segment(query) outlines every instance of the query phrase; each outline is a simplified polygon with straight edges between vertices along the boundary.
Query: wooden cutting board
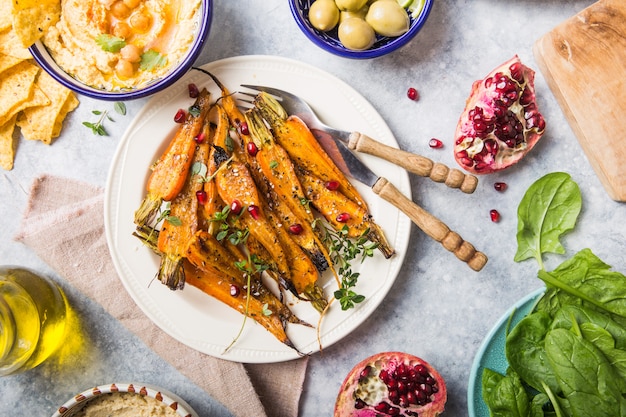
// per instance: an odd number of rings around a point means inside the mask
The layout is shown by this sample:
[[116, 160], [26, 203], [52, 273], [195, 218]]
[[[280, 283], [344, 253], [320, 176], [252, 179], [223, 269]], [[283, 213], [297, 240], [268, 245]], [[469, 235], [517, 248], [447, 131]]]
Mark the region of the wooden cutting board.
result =
[[626, 201], [626, 0], [600, 0], [562, 23], [536, 41], [533, 51], [539, 68], [556, 98], [597, 175], [611, 198], [617, 201]]

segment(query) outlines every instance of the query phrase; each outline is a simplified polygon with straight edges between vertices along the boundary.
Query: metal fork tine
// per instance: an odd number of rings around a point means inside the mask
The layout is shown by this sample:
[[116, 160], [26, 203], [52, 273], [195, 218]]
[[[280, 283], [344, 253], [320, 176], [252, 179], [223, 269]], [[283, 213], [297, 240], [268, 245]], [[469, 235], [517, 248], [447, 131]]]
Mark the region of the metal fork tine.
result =
[[281, 90], [270, 87], [262, 86], [255, 85], [241, 84], [242, 87], [257, 91], [258, 92], [265, 92], [274, 96], [278, 99], [282, 99], [284, 95], [290, 94], [286, 92]]

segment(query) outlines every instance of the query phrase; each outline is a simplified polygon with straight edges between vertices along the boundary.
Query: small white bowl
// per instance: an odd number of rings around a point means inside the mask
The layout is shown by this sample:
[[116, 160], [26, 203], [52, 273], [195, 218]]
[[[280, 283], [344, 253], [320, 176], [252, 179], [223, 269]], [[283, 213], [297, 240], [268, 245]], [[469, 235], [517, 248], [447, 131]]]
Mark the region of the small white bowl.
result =
[[170, 408], [175, 411], [177, 416], [184, 417], [199, 417], [197, 413], [181, 398], [176, 395], [161, 388], [150, 385], [138, 383], [115, 383], [107, 385], [100, 385], [84, 391], [76, 395], [61, 406], [57, 410], [51, 417], [71, 417], [76, 413], [84, 408], [92, 400], [102, 395], [120, 393], [129, 393], [149, 397], [161, 402], [165, 406]]

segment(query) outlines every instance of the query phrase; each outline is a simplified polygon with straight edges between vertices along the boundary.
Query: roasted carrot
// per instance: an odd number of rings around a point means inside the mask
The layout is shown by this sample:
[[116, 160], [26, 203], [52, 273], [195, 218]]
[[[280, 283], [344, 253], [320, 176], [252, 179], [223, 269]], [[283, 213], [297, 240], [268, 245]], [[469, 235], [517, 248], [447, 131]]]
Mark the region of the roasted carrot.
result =
[[[235, 266], [237, 259], [210, 234], [202, 231], [197, 233], [190, 242], [186, 256], [189, 261], [186, 271], [188, 283], [196, 287], [243, 314], [253, 319], [263, 326], [281, 342], [294, 349], [294, 345], [289, 339], [285, 331], [287, 322], [306, 324], [300, 320], [263, 285], [261, 280], [257, 279], [248, 281], [244, 273]], [[249, 292], [249, 298], [245, 289], [249, 285], [253, 285]]]
[[315, 173], [318, 177], [327, 182], [337, 182], [339, 191], [357, 203], [367, 206], [362, 197], [321, 146], [305, 123], [299, 118], [295, 116], [289, 116], [286, 111], [277, 100], [267, 93], [261, 92], [256, 96], [254, 103], [265, 121], [271, 126], [275, 141], [286, 150], [295, 165], [301, 166], [305, 170]]
[[[185, 276], [183, 266], [183, 258], [189, 242], [198, 229], [198, 215], [199, 199], [198, 194], [203, 188], [203, 184], [197, 173], [190, 172], [181, 190], [170, 203], [169, 214], [164, 220], [159, 232], [158, 249], [161, 253], [161, 260], [157, 278], [171, 290], [182, 289], [185, 283]], [[197, 145], [193, 158], [194, 165], [204, 165], [208, 162], [209, 150], [209, 144], [206, 140]], [[206, 119], [201, 134], [209, 137], [210, 123]]]
[[151, 222], [155, 217], [163, 201], [170, 201], [179, 193], [185, 183], [196, 145], [194, 138], [200, 131], [207, 113], [210, 107], [210, 94], [207, 90], [203, 89], [192, 107], [193, 111], [188, 112], [186, 119], [173, 137], [165, 151], [153, 166], [152, 171], [147, 183], [147, 193], [134, 216], [134, 221], [137, 226], [143, 226]]

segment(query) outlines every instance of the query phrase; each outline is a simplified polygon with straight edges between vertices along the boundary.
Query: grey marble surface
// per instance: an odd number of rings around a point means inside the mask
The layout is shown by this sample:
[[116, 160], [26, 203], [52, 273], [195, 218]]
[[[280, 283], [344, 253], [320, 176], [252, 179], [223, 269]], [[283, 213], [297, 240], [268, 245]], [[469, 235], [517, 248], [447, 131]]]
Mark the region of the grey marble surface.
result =
[[[543, 139], [522, 163], [502, 173], [482, 177], [475, 193], [469, 196], [421, 178], [411, 177], [413, 199], [490, 256], [490, 261], [481, 273], [474, 273], [413, 226], [409, 253], [392, 289], [375, 314], [340, 342], [311, 357], [301, 401], [300, 416], [331, 416], [336, 394], [344, 377], [355, 363], [373, 353], [389, 350], [405, 351], [423, 357], [437, 367], [447, 381], [449, 395], [446, 416], [468, 416], [467, 389], [472, 362], [481, 342], [495, 322], [515, 301], [543, 285], [536, 277], [537, 263], [531, 260], [515, 264], [517, 207], [526, 189], [541, 176], [554, 171], [567, 171], [581, 188], [584, 206], [575, 230], [562, 239], [568, 256], [587, 246], [616, 270], [626, 271], [626, 204], [611, 201], [589, 164], [542, 75], [538, 72], [536, 82], [539, 103], [549, 126]], [[593, 3], [589, 0], [438, 0], [422, 32], [407, 47], [383, 58], [363, 61], [348, 60], [323, 52], [308, 41], [293, 22], [287, 2], [279, 0], [243, 0], [239, 1], [215, 1], [215, 13], [210, 37], [197, 63], [202, 64], [230, 56], [260, 54], [286, 56], [320, 67], [350, 84], [371, 102], [389, 125], [401, 147], [455, 167], [451, 139], [472, 82], [517, 53], [527, 65], [537, 68], [532, 52], [533, 42], [560, 22]], [[62, 136], [49, 147], [39, 143], [20, 141], [14, 170], [0, 173], [0, 264], [23, 265], [50, 276], [64, 287], [85, 329], [84, 347], [66, 368], [49, 362], [29, 372], [0, 379], [0, 415], [48, 416], [75, 392], [110, 381], [137, 380], [164, 386], [184, 397], [204, 417], [229, 415], [203, 392], [157, 356], [92, 301], [82, 296], [23, 245], [14, 240], [33, 179], [44, 173], [77, 178], [103, 187], [119, 138], [146, 100], [128, 102], [128, 116], [114, 116], [115, 122], [107, 123], [108, 137], [95, 137], [81, 123], [94, 118], [90, 111], [113, 106], [83, 97], [79, 108], [67, 119]], [[427, 147], [430, 137], [442, 138], [447, 146], [437, 151]], [[408, 87], [418, 88], [421, 98], [416, 103], [405, 98]], [[489, 209], [497, 208], [503, 217], [497, 225], [489, 220]], [[566, 258], [548, 255], [545, 268], [551, 269]], [[505, 193], [496, 193], [493, 188], [494, 181], [504, 181], [510, 186]]]

